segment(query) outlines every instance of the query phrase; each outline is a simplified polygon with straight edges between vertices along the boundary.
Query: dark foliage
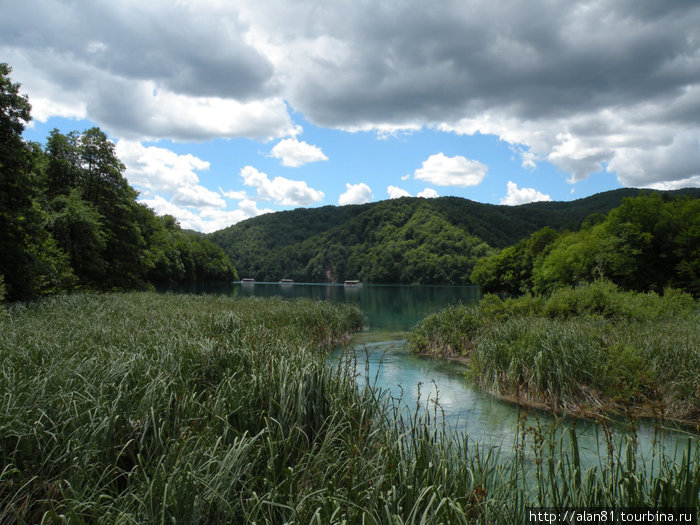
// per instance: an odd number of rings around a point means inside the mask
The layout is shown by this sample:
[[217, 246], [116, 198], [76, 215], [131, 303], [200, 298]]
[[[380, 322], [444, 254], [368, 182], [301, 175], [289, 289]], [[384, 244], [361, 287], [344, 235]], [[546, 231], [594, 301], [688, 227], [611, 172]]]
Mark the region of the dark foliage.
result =
[[700, 192], [687, 191], [679, 193], [649, 193], [630, 198], [604, 216], [593, 216], [579, 229], [559, 233], [546, 228], [492, 256], [479, 260], [472, 274], [472, 280], [481, 286], [484, 291], [516, 294], [530, 292], [550, 292], [564, 286], [569, 286], [604, 278], [610, 280], [624, 289], [642, 291], [660, 291], [669, 286], [679, 288], [696, 296], [700, 296]]
[[[622, 203], [624, 198], [639, 195], [642, 190], [620, 189], [569, 202], [545, 202], [516, 206], [501, 206], [479, 203], [456, 197], [446, 197], [435, 199], [404, 198], [361, 205], [294, 210], [265, 215], [247, 220], [209, 235], [210, 239], [225, 250], [242, 276], [271, 281], [287, 278], [311, 282], [336, 282], [351, 278], [378, 283], [468, 283], [477, 260], [494, 252], [494, 248], [510, 249], [513, 262], [505, 287], [498, 283], [499, 291], [518, 293], [529, 287], [534, 257], [557, 235], [555, 230], [578, 229], [586, 219], [591, 223]], [[549, 228], [515, 250], [508, 247], [545, 228]], [[700, 196], [700, 190], [681, 190], [673, 194], [688, 192]]]
[[140, 288], [153, 284], [178, 283], [195, 280], [232, 280], [238, 276], [223, 251], [201, 235], [183, 231], [172, 217], [157, 217], [151, 210], [136, 202], [137, 194], [123, 176], [124, 167], [115, 154], [114, 145], [99, 128], [63, 135], [57, 130], [52, 131], [44, 148], [36, 144], [28, 144], [20, 137], [31, 116], [27, 97], [19, 94], [19, 85], [10, 80], [11, 67], [0, 63], [0, 274], [7, 300], [25, 300], [48, 294], [82, 288], [106, 290]]

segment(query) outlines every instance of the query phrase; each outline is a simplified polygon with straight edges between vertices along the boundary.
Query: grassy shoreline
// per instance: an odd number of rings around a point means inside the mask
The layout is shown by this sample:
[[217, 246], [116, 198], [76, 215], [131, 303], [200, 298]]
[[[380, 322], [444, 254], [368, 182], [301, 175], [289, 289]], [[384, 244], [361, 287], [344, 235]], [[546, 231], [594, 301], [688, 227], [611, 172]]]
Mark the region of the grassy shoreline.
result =
[[583, 467], [576, 452], [576, 432], [564, 427], [540, 428], [538, 423], [522, 421], [514, 459], [500, 460], [497, 450], [480, 447], [464, 435], [451, 436], [422, 413], [398, 420], [386, 394], [357, 386], [354, 367], [328, 367], [324, 350], [362, 325], [363, 315], [353, 306], [310, 301], [135, 293], [56, 297], [29, 304], [9, 306], [0, 324], [0, 522], [18, 523], [523, 523], [528, 506], [672, 507], [696, 506], [700, 480], [700, 447], [689, 439], [687, 448], [668, 455], [660, 443], [651, 456], [640, 453], [633, 438], [602, 436], [600, 465]]
[[562, 289], [548, 298], [527, 296], [503, 300], [495, 296], [486, 296], [478, 306], [453, 306], [427, 318], [417, 325], [409, 337], [409, 346], [415, 353], [459, 359], [469, 367], [468, 375], [480, 388], [506, 400], [555, 412], [596, 419], [610, 414], [673, 420], [700, 429], [700, 319], [697, 304], [690, 296], [670, 290], [663, 296], [622, 292], [609, 282], [597, 282], [586, 286]]

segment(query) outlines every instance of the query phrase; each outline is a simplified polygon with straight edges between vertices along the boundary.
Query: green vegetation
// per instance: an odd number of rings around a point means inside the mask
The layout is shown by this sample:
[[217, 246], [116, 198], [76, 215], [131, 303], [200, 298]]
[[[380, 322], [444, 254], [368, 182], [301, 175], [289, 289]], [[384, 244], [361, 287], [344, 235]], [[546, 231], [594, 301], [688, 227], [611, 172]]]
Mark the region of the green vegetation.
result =
[[55, 130], [51, 132], [45, 147], [24, 142], [21, 135], [31, 116], [28, 98], [19, 94], [19, 85], [11, 81], [9, 65], [0, 62], [0, 248], [0, 275], [4, 275], [4, 290], [9, 300], [25, 300], [78, 288], [105, 290], [143, 288], [153, 284], [179, 283], [196, 280], [233, 280], [237, 274], [222, 250], [203, 237], [182, 231], [173, 217], [156, 217], [151, 210], [136, 202], [137, 194], [123, 176], [124, 166], [115, 155], [113, 144], [99, 128], [64, 135]]
[[522, 420], [512, 460], [475, 444], [465, 436], [452, 439], [434, 424], [439, 408], [397, 420], [391, 405], [380, 393], [356, 386], [354, 364], [329, 368], [322, 350], [362, 324], [362, 314], [352, 306], [309, 301], [241, 300], [228, 297], [133, 293], [59, 296], [27, 304], [11, 304], [0, 321], [0, 519], [5, 523], [69, 522], [74, 523], [523, 523], [527, 506], [646, 507], [696, 506], [700, 479], [700, 452], [692, 441], [677, 451], [663, 451], [660, 439], [652, 456], [643, 456], [633, 438], [615, 438], [606, 429], [601, 435], [600, 463], [588, 466], [579, 459], [575, 429], [542, 426], [535, 420]]
[[605, 216], [590, 216], [580, 230], [558, 233], [547, 227], [496, 254], [478, 261], [470, 278], [486, 292], [503, 292], [513, 294], [532, 292], [550, 292], [562, 286], [573, 285], [602, 278], [607, 279], [626, 289], [659, 292], [670, 285], [700, 297], [700, 199], [688, 196], [676, 199], [668, 199], [657, 193], [627, 199]]
[[[608, 212], [620, 204], [625, 197], [638, 196], [641, 190], [621, 189], [570, 202], [541, 202], [512, 207], [483, 204], [455, 197], [432, 199], [404, 198], [361, 205], [294, 210], [255, 217], [209, 235], [210, 239], [225, 250], [242, 276], [270, 282], [288, 277], [303, 282], [341, 282], [347, 278], [377, 283], [442, 283], [469, 284], [472, 270], [482, 257], [494, 254], [494, 249], [506, 248], [545, 227], [547, 233], [530, 249], [536, 255], [546, 238], [565, 228], [577, 230], [588, 216]], [[694, 197], [700, 196], [700, 189], [663, 193], [669, 196], [688, 194]], [[519, 293], [521, 276], [519, 272], [510, 277], [515, 292]]]
[[612, 282], [597, 281], [576, 287], [562, 287], [547, 298], [529, 295], [503, 300], [494, 295], [487, 295], [477, 307], [451, 307], [425, 319], [410, 334], [409, 343], [413, 352], [464, 357], [468, 361], [470, 375], [481, 388], [504, 397], [562, 412], [587, 416], [614, 413], [676, 419], [700, 425], [700, 338], [698, 305], [690, 295], [669, 289], [662, 295], [620, 291]]

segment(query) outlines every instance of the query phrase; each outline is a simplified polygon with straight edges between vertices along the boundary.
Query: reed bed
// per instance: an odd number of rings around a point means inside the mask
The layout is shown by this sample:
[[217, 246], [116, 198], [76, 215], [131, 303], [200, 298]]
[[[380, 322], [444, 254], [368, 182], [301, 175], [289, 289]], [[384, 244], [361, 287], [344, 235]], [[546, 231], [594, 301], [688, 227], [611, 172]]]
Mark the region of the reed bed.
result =
[[493, 295], [485, 297], [478, 306], [453, 306], [428, 318], [418, 325], [409, 337], [410, 345], [415, 352], [437, 355], [462, 356], [468, 363], [470, 377], [483, 389], [507, 398], [561, 412], [592, 417], [612, 413], [680, 420], [691, 425], [700, 425], [700, 314], [697, 303], [688, 295], [668, 289], [664, 295], [623, 292], [609, 282], [597, 282], [577, 288], [561, 289], [548, 298], [527, 296], [503, 300]]
[[605, 505], [663, 507], [696, 505], [700, 481], [700, 454], [693, 442], [673, 456], [660, 449], [654, 457], [658, 465], [650, 471], [633, 440], [604, 435], [600, 466], [582, 467], [575, 452], [576, 433], [562, 435], [563, 427], [547, 432], [525, 419], [517, 432], [515, 459], [500, 459], [498, 449], [484, 449], [464, 436], [450, 436], [440, 424], [439, 402], [431, 412], [418, 408], [410, 418], [395, 408], [385, 393], [357, 385], [354, 365], [328, 367], [324, 351], [361, 327], [364, 317], [355, 307], [321, 302], [133, 293], [58, 297], [8, 308], [0, 323], [0, 523], [524, 523], [527, 506]]

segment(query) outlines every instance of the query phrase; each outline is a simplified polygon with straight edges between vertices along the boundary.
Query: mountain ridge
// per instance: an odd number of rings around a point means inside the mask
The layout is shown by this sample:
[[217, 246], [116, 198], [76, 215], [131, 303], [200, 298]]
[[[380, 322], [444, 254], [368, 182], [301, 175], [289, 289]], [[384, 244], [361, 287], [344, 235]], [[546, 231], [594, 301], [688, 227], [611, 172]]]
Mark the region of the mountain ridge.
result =
[[[309, 282], [335, 282], [347, 279], [360, 279], [367, 282], [426, 283], [444, 283], [465, 284], [476, 260], [513, 244], [546, 226], [559, 230], [576, 229], [592, 214], [603, 214], [620, 205], [623, 199], [655, 191], [632, 188], [621, 188], [570, 201], [550, 201], [511, 206], [481, 203], [458, 197], [443, 197], [432, 199], [406, 197], [356, 205], [301, 208], [260, 215], [206, 236], [224, 250], [242, 277], [251, 277], [257, 280], [274, 281], [285, 278]], [[700, 199], [700, 188], [658, 191], [666, 199], [686, 195]]]

